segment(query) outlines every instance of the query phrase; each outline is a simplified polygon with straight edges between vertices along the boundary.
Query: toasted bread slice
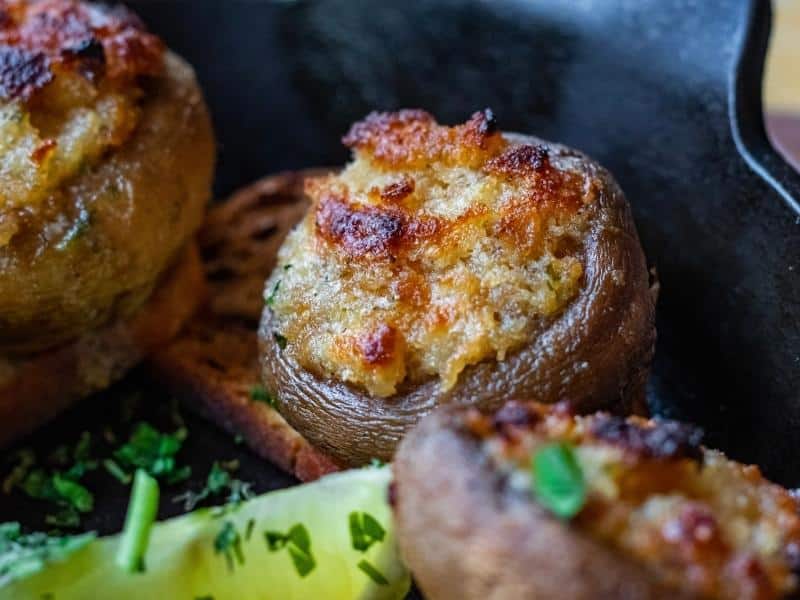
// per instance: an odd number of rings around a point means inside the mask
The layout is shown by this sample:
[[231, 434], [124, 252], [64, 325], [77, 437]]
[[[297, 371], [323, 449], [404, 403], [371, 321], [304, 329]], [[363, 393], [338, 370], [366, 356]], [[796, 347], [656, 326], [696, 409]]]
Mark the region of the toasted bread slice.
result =
[[173, 338], [201, 304], [206, 291], [204, 274], [197, 246], [193, 242], [182, 253], [175, 265], [162, 277], [162, 281], [144, 307], [130, 319], [115, 322], [84, 334], [76, 340], [58, 348], [20, 359], [0, 359], [0, 447], [15, 441], [51, 419], [77, 401], [107, 387], [121, 378], [147, 355]]
[[312, 480], [340, 468], [330, 458], [317, 450], [295, 431], [271, 405], [252, 392], [260, 383], [257, 343], [257, 328], [264, 304], [263, 291], [264, 282], [274, 267], [276, 254], [285, 236], [302, 217], [307, 207], [303, 193], [303, 178], [315, 172], [307, 171], [273, 175], [238, 192], [229, 200], [211, 211], [199, 236], [210, 292], [208, 305], [189, 324], [182, 335], [150, 359], [153, 375], [187, 406], [234, 435], [240, 435], [255, 452], [303, 481]]

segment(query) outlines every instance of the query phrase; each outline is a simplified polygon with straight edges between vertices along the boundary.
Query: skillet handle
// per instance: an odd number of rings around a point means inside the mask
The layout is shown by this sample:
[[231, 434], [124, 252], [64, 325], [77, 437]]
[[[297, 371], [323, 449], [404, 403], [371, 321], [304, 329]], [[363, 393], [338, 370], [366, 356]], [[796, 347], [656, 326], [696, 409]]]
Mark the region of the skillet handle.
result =
[[751, 0], [749, 9], [744, 38], [735, 61], [729, 83], [728, 95], [730, 122], [735, 143], [740, 154], [750, 167], [779, 193], [800, 219], [800, 175], [774, 148], [768, 138], [764, 120], [762, 93], [762, 83], [772, 23], [772, 8], [769, 0]]

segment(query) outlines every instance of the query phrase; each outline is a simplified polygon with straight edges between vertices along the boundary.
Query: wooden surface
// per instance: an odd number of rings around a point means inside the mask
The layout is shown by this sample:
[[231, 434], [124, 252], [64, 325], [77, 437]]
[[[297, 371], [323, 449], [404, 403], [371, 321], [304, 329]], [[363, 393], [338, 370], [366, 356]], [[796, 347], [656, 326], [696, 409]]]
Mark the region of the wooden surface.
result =
[[800, 112], [800, 0], [773, 0], [774, 13], [773, 34], [766, 74], [765, 99], [769, 110], [779, 112]]
[[765, 98], [768, 128], [775, 144], [796, 167], [800, 170], [800, 0], [773, 0], [774, 14], [774, 28], [765, 80]]

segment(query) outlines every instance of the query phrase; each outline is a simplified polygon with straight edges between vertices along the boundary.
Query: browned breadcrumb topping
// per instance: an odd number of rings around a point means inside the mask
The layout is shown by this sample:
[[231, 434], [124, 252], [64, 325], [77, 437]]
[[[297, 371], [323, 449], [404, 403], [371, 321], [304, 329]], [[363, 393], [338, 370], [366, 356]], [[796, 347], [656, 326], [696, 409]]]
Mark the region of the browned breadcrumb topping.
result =
[[453, 127], [443, 127], [437, 124], [433, 116], [423, 110], [402, 110], [394, 113], [380, 112], [371, 113], [362, 121], [355, 124], [343, 139], [343, 143], [353, 149], [370, 155], [375, 162], [389, 168], [403, 168], [422, 167], [432, 162], [440, 162], [444, 164], [477, 167], [483, 165], [487, 157], [495, 154], [507, 144], [497, 129], [495, 119], [490, 109], [475, 113], [465, 124]]
[[507, 475], [509, 485], [527, 493], [530, 488], [530, 461], [537, 448], [548, 442], [563, 441], [572, 444], [588, 487], [588, 502], [573, 522], [578, 528], [646, 566], [666, 583], [702, 597], [768, 599], [781, 597], [797, 589], [800, 570], [800, 505], [790, 492], [764, 479], [757, 467], [740, 464], [700, 445], [701, 432], [696, 428], [677, 422], [614, 417], [603, 414], [583, 417], [571, 415], [564, 407], [548, 407], [534, 403], [510, 403], [493, 416], [470, 411], [463, 420], [466, 430], [479, 438], [498, 469]]
[[[488, 359], [502, 360], [507, 353], [523, 346], [546, 319], [561, 311], [577, 293], [583, 279], [583, 235], [587, 227], [586, 208], [596, 200], [597, 182], [579, 168], [574, 157], [555, 156], [544, 146], [520, 143], [498, 132], [491, 110], [477, 112], [464, 124], [451, 127], [440, 125], [425, 111], [405, 110], [394, 113], [374, 113], [352, 127], [343, 142], [354, 149], [354, 159], [342, 173], [311, 180], [306, 190], [313, 203], [306, 219], [289, 237], [280, 254], [280, 263], [293, 265], [289, 272], [278, 268], [267, 285], [268, 296], [278, 286], [271, 304], [279, 333], [288, 340], [286, 350], [307, 370], [355, 384], [378, 396], [390, 396], [404, 384], [439, 378], [445, 388], [453, 386], [464, 367]], [[376, 344], [376, 331], [391, 332], [391, 340]]]
[[114, 7], [72, 0], [0, 0], [0, 99], [28, 98], [37, 90], [48, 84], [59, 71], [70, 70], [78, 71], [89, 77], [104, 77], [114, 80], [130, 80], [141, 75], [157, 75], [162, 68], [164, 47], [159, 39], [146, 31], [142, 23], [133, 13], [121, 6]]
[[143, 76], [156, 76], [163, 70], [165, 47], [159, 39], [146, 31], [139, 19], [124, 7], [114, 7], [75, 0], [0, 0], [0, 191], [0, 247], [8, 243], [30, 212], [74, 176], [89, 169], [109, 151], [125, 143], [138, 125], [143, 92], [139, 82]]
[[388, 203], [401, 201], [411, 195], [415, 189], [415, 181], [409, 177], [403, 177], [398, 181], [389, 184], [380, 190], [380, 197], [382, 201]]

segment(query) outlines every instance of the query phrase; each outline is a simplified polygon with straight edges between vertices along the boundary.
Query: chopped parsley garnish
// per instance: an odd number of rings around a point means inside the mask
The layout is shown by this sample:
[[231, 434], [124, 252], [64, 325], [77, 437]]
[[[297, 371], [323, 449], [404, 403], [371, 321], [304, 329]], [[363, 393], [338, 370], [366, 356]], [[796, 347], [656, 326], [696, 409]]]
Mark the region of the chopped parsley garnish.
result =
[[23, 458], [19, 466], [25, 465], [26, 473], [21, 477], [21, 471], [15, 469], [5, 483], [16, 487], [32, 498], [52, 503], [59, 509], [57, 513], [46, 516], [46, 523], [56, 527], [77, 527], [80, 522], [80, 513], [88, 513], [94, 509], [94, 495], [78, 481], [88, 472], [97, 468], [97, 461], [91, 458], [91, 435], [85, 431], [72, 450], [65, 446], [59, 447], [50, 457], [50, 462], [65, 467], [72, 462], [68, 469], [48, 469], [40, 467], [28, 471], [35, 461], [35, 456], [29, 455]]
[[91, 435], [88, 431], [84, 431], [82, 434], [73, 451], [73, 458], [77, 461], [90, 461], [91, 443]]
[[151, 529], [157, 517], [159, 498], [159, 487], [157, 481], [142, 469], [137, 469], [132, 488], [122, 535], [116, 557], [116, 564], [125, 571], [132, 572], [143, 572], [145, 568], [145, 557]]
[[349, 528], [351, 539], [352, 547], [359, 552], [365, 552], [374, 544], [384, 540], [386, 534], [385, 530], [376, 519], [366, 512], [352, 512], [349, 516]]
[[219, 462], [215, 461], [212, 465], [207, 480], [207, 489], [209, 489], [210, 493], [217, 493], [229, 485], [231, 478], [229, 470], [236, 470], [238, 467], [238, 461], [232, 461], [231, 463], [227, 463], [223, 466]]
[[304, 525], [298, 523], [292, 526], [286, 534], [273, 531], [268, 531], [264, 533], [265, 539], [270, 552], [276, 552], [286, 548], [297, 572], [301, 578], [307, 576], [316, 566], [316, 562], [311, 549], [311, 540], [307, 530]]
[[12, 522], [0, 524], [0, 588], [12, 581], [26, 577], [43, 569], [48, 562], [62, 560], [72, 553], [83, 548], [96, 537], [94, 533], [87, 533], [75, 536], [54, 537], [43, 533], [22, 534], [19, 523]]
[[280, 288], [282, 280], [278, 279], [274, 285], [269, 295], [266, 297], [265, 302], [266, 306], [271, 307], [274, 305], [276, 296]]
[[256, 384], [251, 388], [249, 393], [250, 399], [256, 402], [261, 402], [273, 407], [275, 406], [275, 399], [269, 391], [262, 385]]
[[122, 469], [117, 462], [110, 458], [103, 461], [103, 465], [106, 471], [121, 483], [124, 485], [130, 484], [132, 480], [131, 474]]
[[239, 504], [252, 496], [251, 484], [232, 477], [230, 471], [238, 469], [238, 462], [234, 461], [224, 464], [215, 461], [212, 466], [203, 489], [198, 492], [188, 491], [174, 498], [176, 502], [184, 501], [184, 510], [191, 511], [199, 504], [211, 496], [218, 495], [228, 490], [227, 504]]
[[288, 341], [286, 337], [274, 331], [273, 336], [276, 342], [280, 349], [285, 349]]
[[60, 474], [56, 474], [44, 483], [45, 487], [51, 485], [57, 497], [65, 500], [80, 512], [87, 513], [93, 510], [94, 504], [94, 499], [92, 494], [82, 485]]
[[586, 485], [581, 468], [576, 458], [573, 447], [566, 443], [552, 443], [541, 448], [533, 455], [532, 466], [532, 487], [538, 502], [558, 517], [564, 519], [570, 519], [579, 513], [585, 504], [586, 500]]
[[288, 264], [283, 267], [284, 272], [285, 271], [287, 271], [291, 269], [293, 265], [292, 264]]
[[192, 474], [189, 466], [178, 467], [175, 456], [180, 450], [187, 435], [186, 428], [180, 428], [172, 434], [161, 433], [150, 425], [143, 422], [138, 424], [130, 437], [129, 441], [114, 452], [114, 457], [121, 468], [129, 474], [139, 468], [143, 469], [152, 476], [171, 484], [185, 480]]
[[249, 541], [252, 536], [253, 531], [255, 526], [255, 520], [251, 517], [247, 522], [245, 532], [245, 541]]
[[232, 521], [226, 521], [221, 530], [214, 540], [214, 549], [216, 554], [224, 554], [229, 571], [232, 571], [234, 567], [234, 560], [240, 565], [244, 564], [244, 557], [242, 549], [242, 541], [240, 535]]
[[379, 585], [388, 585], [389, 583], [385, 576], [367, 560], [363, 558], [356, 566], [363, 572], [375, 583]]
[[236, 479], [231, 479], [228, 485], [230, 492], [226, 500], [229, 506], [230, 505], [236, 506], [253, 497], [253, 493], [251, 483]]
[[68, 249], [71, 245], [88, 231], [92, 224], [93, 219], [91, 213], [83, 207], [81, 207], [76, 219], [55, 247], [61, 251]]

